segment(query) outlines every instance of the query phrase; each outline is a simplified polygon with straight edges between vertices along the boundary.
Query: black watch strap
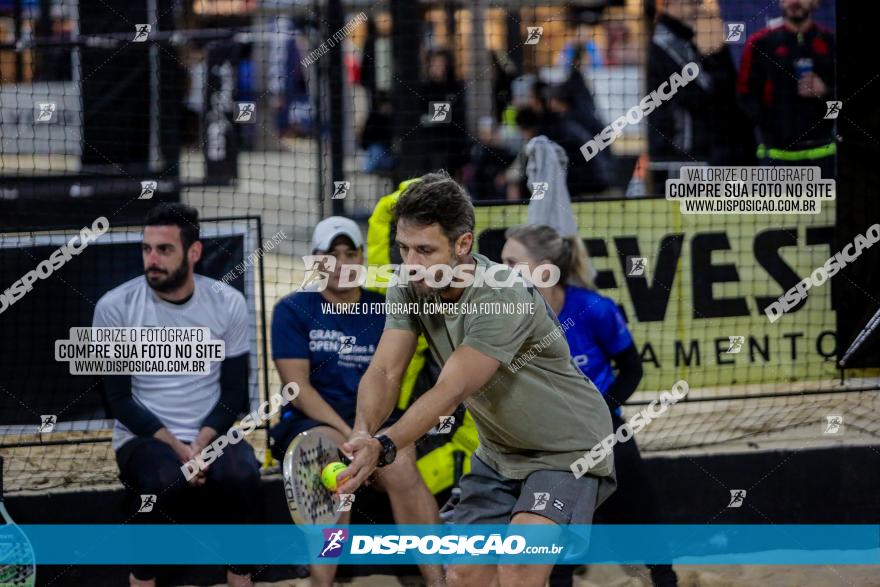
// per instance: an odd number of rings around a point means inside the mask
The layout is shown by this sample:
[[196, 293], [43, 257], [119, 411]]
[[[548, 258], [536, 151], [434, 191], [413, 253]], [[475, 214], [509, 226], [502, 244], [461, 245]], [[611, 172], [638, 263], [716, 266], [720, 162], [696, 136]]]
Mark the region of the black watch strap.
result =
[[395, 443], [386, 435], [383, 434], [373, 437], [380, 442], [381, 447], [379, 457], [377, 464], [378, 467], [383, 467], [393, 463], [396, 457], [396, 451], [397, 451]]

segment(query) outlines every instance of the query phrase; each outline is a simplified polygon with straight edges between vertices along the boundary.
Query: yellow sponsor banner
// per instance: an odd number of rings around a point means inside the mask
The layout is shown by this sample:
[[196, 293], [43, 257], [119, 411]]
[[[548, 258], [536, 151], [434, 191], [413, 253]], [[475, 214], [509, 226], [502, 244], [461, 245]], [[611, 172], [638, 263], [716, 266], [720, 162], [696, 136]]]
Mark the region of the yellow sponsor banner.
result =
[[[832, 380], [840, 376], [835, 364], [837, 347], [830, 281], [810, 290], [808, 300], [771, 323], [763, 309], [832, 256], [834, 202], [823, 202], [819, 215], [751, 214], [681, 215], [678, 203], [657, 199], [574, 203], [573, 210], [597, 274], [597, 287], [602, 294], [615, 300], [622, 308], [643, 360], [645, 376], [639, 390], [667, 389], [676, 379], [685, 378], [693, 388], [762, 383], [769, 384]], [[526, 221], [528, 207], [521, 205], [476, 207], [477, 247], [497, 260], [504, 228]], [[645, 259], [644, 272], [632, 268], [630, 257]]]

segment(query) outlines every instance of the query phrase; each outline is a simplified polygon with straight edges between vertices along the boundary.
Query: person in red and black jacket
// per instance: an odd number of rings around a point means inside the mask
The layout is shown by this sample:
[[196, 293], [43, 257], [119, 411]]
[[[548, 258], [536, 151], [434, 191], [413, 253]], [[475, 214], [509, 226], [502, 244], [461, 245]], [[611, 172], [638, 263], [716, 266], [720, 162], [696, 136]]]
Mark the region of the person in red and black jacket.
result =
[[822, 167], [822, 177], [833, 177], [835, 148], [834, 120], [825, 118], [827, 109], [826, 102], [835, 100], [835, 51], [833, 34], [811, 18], [819, 0], [780, 0], [784, 23], [758, 31], [747, 40], [737, 87], [743, 107], [757, 125], [761, 138], [757, 156], [768, 165], [816, 165]]

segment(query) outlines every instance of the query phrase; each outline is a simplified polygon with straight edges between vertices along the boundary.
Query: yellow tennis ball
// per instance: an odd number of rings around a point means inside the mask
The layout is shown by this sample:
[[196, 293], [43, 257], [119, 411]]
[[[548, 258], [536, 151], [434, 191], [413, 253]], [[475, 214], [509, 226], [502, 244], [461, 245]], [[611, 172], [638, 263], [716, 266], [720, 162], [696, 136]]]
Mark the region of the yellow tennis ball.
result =
[[337, 478], [340, 472], [346, 469], [346, 465], [338, 461], [330, 463], [323, 468], [321, 475], [322, 484], [330, 491], [336, 491], [337, 487]]

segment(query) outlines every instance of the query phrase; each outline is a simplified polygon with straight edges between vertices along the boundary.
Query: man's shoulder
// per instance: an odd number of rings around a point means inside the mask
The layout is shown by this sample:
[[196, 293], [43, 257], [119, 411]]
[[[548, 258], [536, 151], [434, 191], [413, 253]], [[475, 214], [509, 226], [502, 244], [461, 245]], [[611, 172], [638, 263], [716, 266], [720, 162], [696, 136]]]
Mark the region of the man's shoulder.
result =
[[[648, 54], [649, 63], [653, 65], [653, 74], [658, 74], [658, 67], [667, 69], [671, 67], [678, 70], [689, 61], [688, 56], [692, 47], [692, 40], [684, 36], [663, 23], [658, 23], [650, 41], [650, 48]], [[666, 78], [669, 74], [664, 71], [662, 77]]]
[[275, 311], [293, 311], [300, 309], [312, 308], [324, 298], [316, 291], [297, 291], [289, 294], [281, 298], [276, 304]]
[[674, 31], [664, 22], [661, 21], [656, 23], [652, 36], [652, 43], [659, 44], [658, 41], [661, 42], [668, 41], [678, 37]]
[[616, 303], [612, 299], [602, 295], [596, 291], [581, 287], [571, 286], [567, 290], [567, 294], [579, 309], [579, 311], [590, 310], [594, 313], [616, 308]]
[[679, 45], [683, 46], [689, 44], [693, 36], [693, 30], [682, 22], [669, 18], [659, 19], [655, 26], [651, 41], [655, 45], [659, 47], [663, 47], [671, 45]]
[[235, 304], [244, 304], [245, 300], [244, 295], [236, 288], [204, 275], [194, 274], [194, 280], [197, 288], [201, 289], [203, 294], [215, 304], [223, 308], [231, 308]]
[[[471, 255], [473, 259], [475, 264], [479, 266], [484, 266], [485, 268], [494, 267], [500, 266], [507, 270], [513, 270], [505, 264], [496, 262], [484, 255], [476, 252], [472, 252]], [[536, 141], [538, 137], [536, 137], [533, 141]]]
[[144, 275], [140, 275], [108, 291], [99, 300], [97, 304], [112, 307], [124, 307], [137, 302], [143, 301], [147, 286]]
[[[276, 310], [289, 311], [308, 309], [314, 308], [320, 312], [321, 304], [327, 301], [318, 291], [297, 291], [289, 294], [280, 299], [276, 304]], [[385, 295], [380, 294], [369, 290], [363, 289], [360, 301], [361, 304], [382, 303], [386, 301]]]
[[473, 256], [477, 266], [483, 272], [481, 284], [476, 279], [481, 276], [475, 276], [474, 291], [473, 297], [478, 300], [485, 298], [504, 298], [512, 301], [531, 296], [528, 292], [531, 286], [525, 278], [514, 269], [508, 266], [494, 261], [482, 255], [474, 253]]
[[752, 34], [747, 40], [747, 44], [779, 43], [785, 35], [786, 30], [783, 24], [774, 25], [766, 27]]
[[570, 306], [580, 311], [586, 306], [588, 306], [595, 301], [593, 296], [594, 292], [585, 288], [572, 285], [567, 285], [565, 289], [565, 306]]
[[362, 292], [360, 303], [364, 304], [365, 303], [370, 304], [377, 303], [377, 304], [385, 302], [386, 299], [385, 296], [374, 291], [364, 289]]
[[407, 285], [398, 284], [396, 285], [390, 286], [385, 289], [385, 294], [382, 301], [401, 303], [406, 303], [415, 301], [414, 297], [411, 293], [410, 287]]
[[474, 291], [469, 300], [472, 303], [490, 302], [511, 303], [527, 303], [543, 300], [540, 293], [535, 285], [522, 281], [517, 281], [507, 284], [502, 284], [497, 286], [493, 286], [487, 283], [477, 286], [472, 286]]
[[832, 29], [818, 22], [814, 22], [814, 26], [817, 36], [826, 40], [833, 40], [835, 35]]

